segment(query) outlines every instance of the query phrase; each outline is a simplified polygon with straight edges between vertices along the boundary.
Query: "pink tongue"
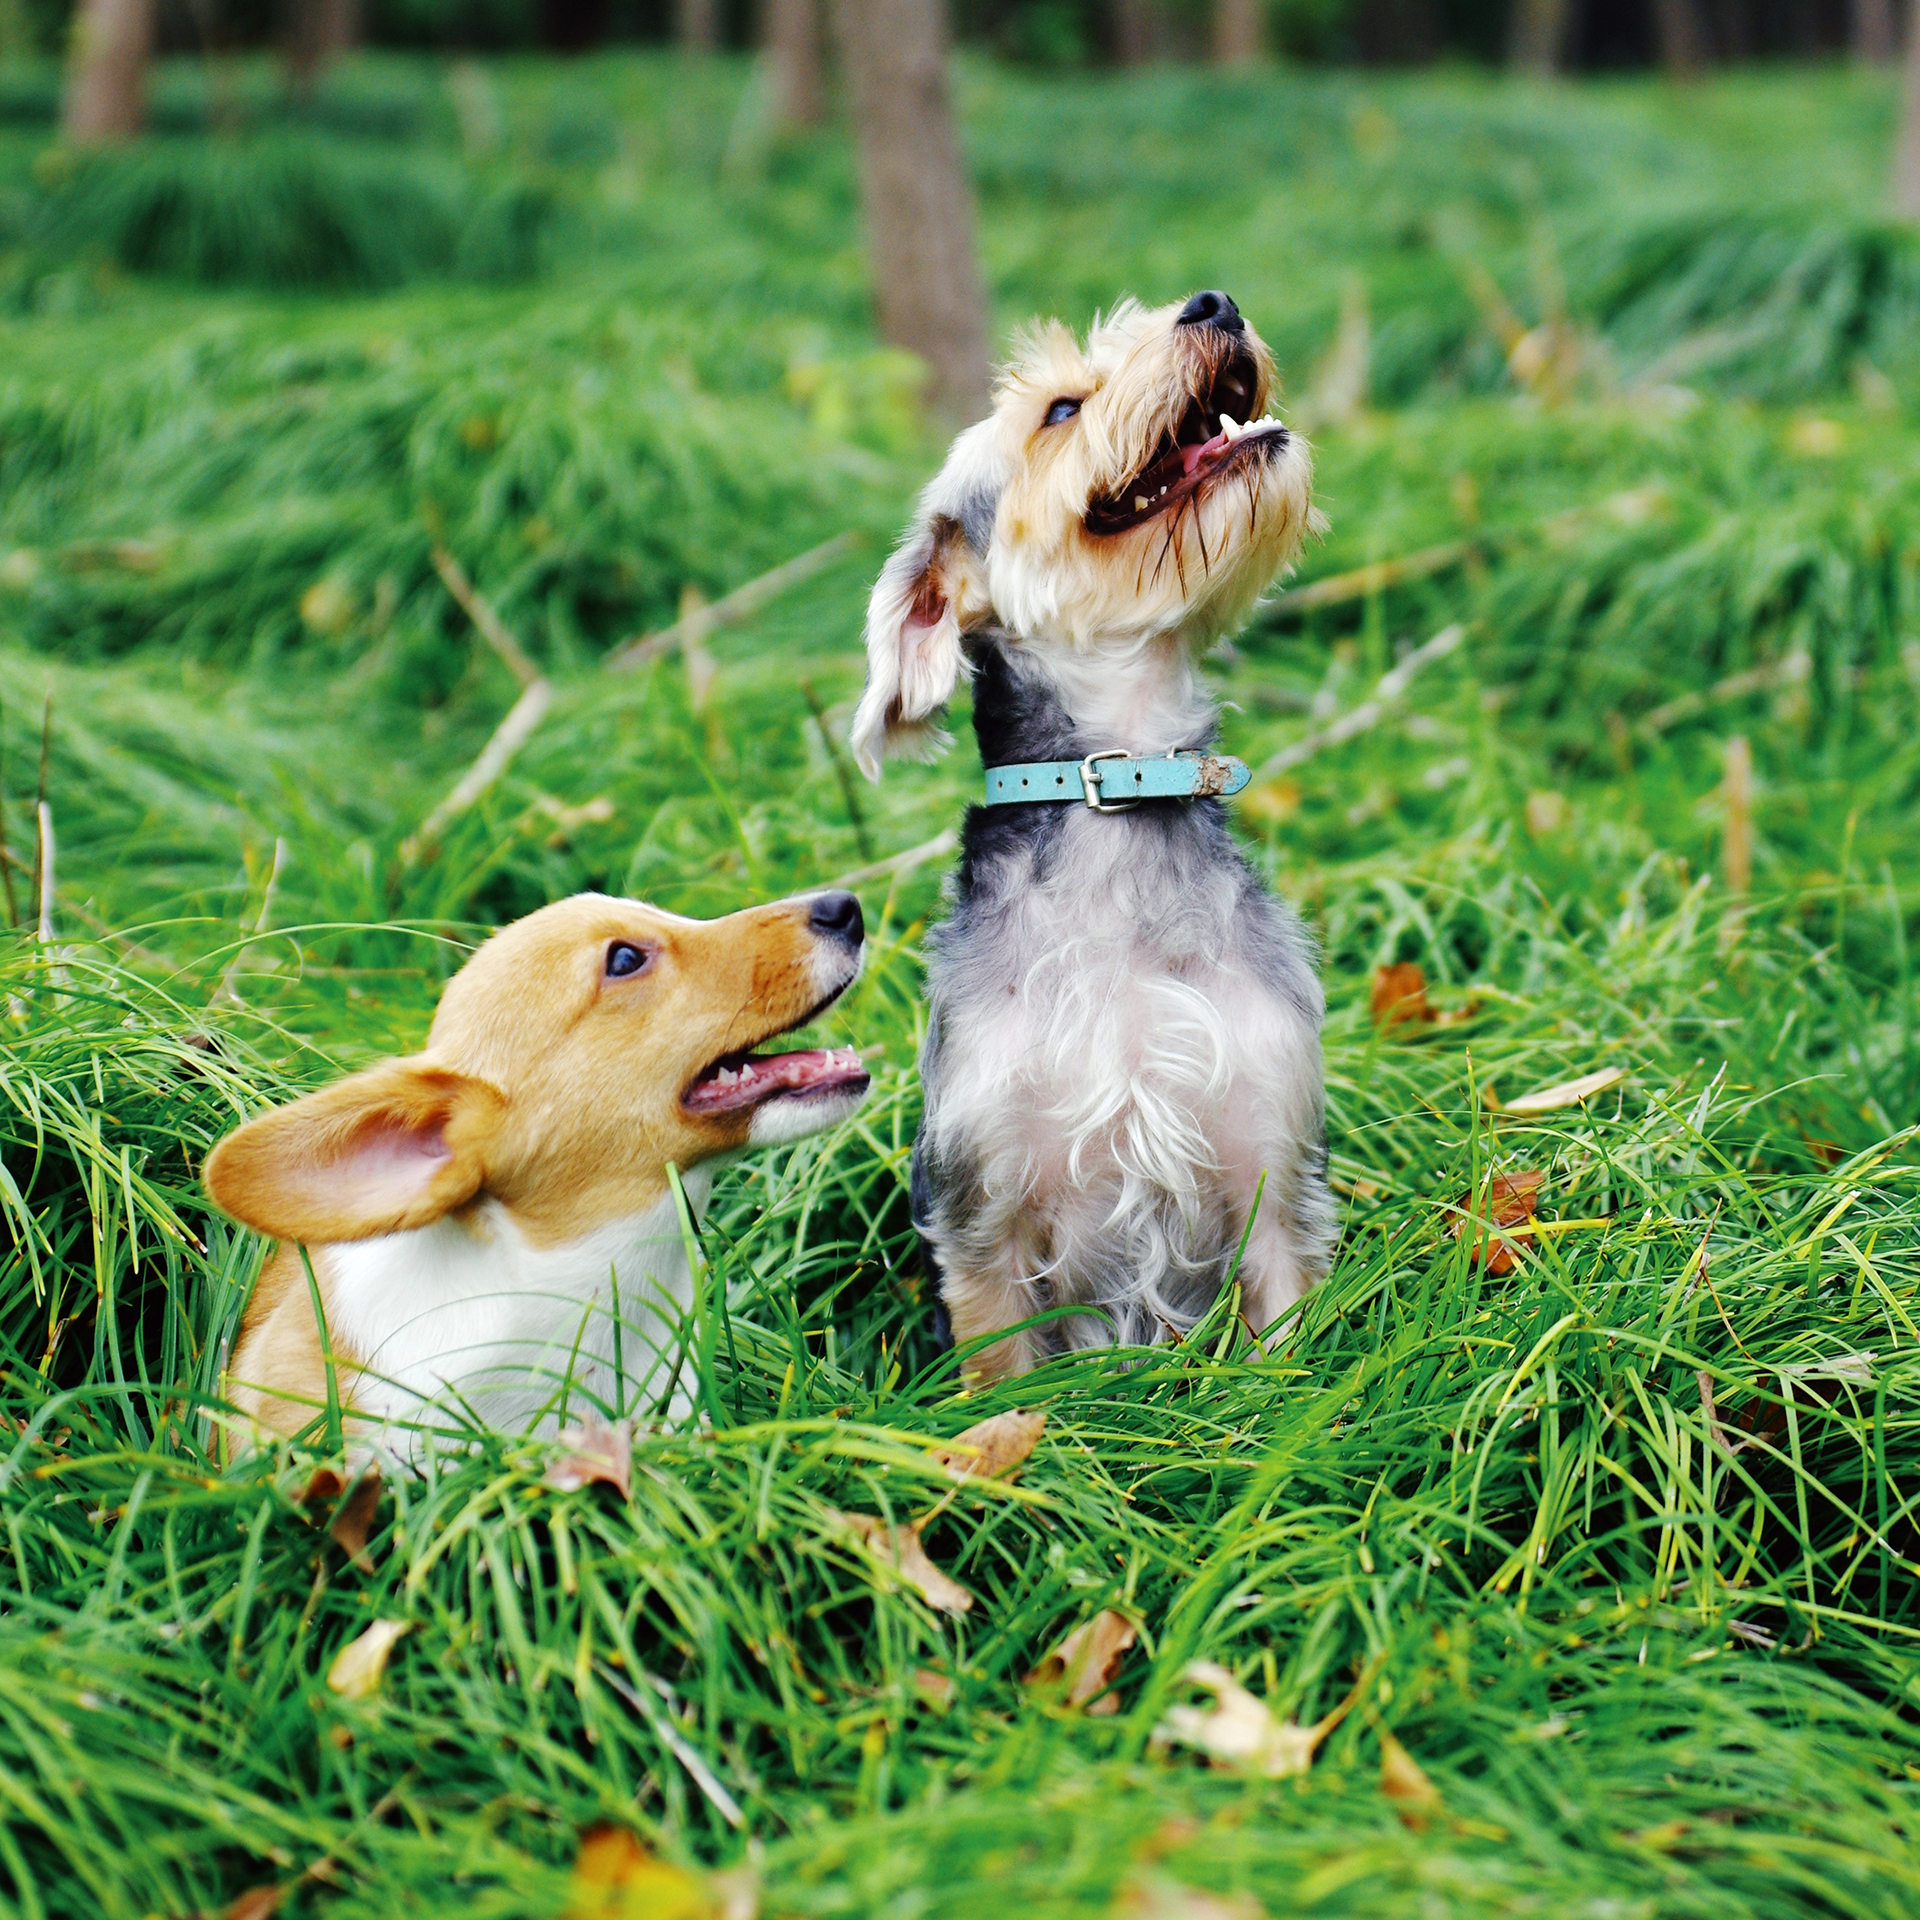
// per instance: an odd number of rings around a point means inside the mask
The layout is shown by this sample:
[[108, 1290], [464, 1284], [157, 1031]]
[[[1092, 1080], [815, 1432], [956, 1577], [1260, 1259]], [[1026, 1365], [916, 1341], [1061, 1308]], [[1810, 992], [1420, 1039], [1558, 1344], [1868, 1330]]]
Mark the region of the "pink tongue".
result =
[[1201, 460], [1222, 451], [1228, 444], [1225, 434], [1221, 432], [1201, 445], [1180, 446], [1184, 476], [1190, 477]]
[[867, 1078], [856, 1051], [843, 1048], [830, 1050], [807, 1050], [747, 1059], [697, 1082], [684, 1098], [684, 1106], [693, 1112], [723, 1112], [751, 1106], [781, 1093], [831, 1087]]

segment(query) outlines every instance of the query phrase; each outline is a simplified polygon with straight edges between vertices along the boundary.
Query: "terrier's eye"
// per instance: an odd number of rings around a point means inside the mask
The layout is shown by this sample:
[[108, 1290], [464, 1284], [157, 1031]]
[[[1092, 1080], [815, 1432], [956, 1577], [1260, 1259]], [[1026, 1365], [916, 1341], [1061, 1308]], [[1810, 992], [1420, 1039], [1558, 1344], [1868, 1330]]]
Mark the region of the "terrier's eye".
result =
[[626, 941], [615, 941], [608, 948], [605, 964], [605, 975], [610, 978], [624, 978], [643, 971], [651, 958], [650, 950]]
[[1077, 415], [1083, 403], [1080, 399], [1062, 398], [1055, 400], [1050, 406], [1043, 421], [1046, 426], [1053, 426], [1061, 424]]

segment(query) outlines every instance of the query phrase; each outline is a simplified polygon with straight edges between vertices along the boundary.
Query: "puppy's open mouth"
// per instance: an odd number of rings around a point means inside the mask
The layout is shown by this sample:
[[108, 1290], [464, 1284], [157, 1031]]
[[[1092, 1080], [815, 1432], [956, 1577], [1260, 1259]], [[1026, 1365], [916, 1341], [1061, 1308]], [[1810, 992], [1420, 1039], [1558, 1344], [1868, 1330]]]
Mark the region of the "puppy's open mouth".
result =
[[1286, 445], [1289, 431], [1275, 418], [1245, 421], [1258, 390], [1258, 371], [1250, 355], [1239, 353], [1228, 360], [1214, 376], [1207, 392], [1192, 399], [1177, 424], [1162, 435], [1145, 467], [1111, 495], [1095, 495], [1087, 509], [1084, 522], [1089, 532], [1100, 536], [1124, 532], [1176, 507], [1246, 453]]
[[864, 1094], [871, 1077], [852, 1048], [761, 1054], [748, 1050], [724, 1055], [704, 1068], [682, 1095], [682, 1105], [689, 1113], [712, 1116], [757, 1107], [776, 1099], [806, 1100], [832, 1094]]

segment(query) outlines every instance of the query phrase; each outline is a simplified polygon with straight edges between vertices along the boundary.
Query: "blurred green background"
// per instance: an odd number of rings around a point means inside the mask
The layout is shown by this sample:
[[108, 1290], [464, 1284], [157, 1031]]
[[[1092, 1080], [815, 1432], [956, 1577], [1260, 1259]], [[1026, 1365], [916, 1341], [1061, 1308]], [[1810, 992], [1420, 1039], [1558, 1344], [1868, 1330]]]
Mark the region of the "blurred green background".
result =
[[[27, 5], [0, 17], [0, 1206], [0, 1913], [27, 1915], [1065, 1914], [1155, 1920], [1277, 1915], [1907, 1916], [1920, 1904], [1920, 1332], [1920, 231], [1891, 187], [1901, 116], [1892, 19], [1825, 8], [1574, 9], [1512, 71], [1518, 21], [1436, 7], [1258, 14], [1253, 57], [1213, 61], [1217, 15], [1043, 7], [961, 12], [952, 79], [992, 350], [1025, 319], [1225, 286], [1272, 345], [1330, 525], [1279, 596], [1209, 662], [1228, 747], [1263, 769], [1233, 812], [1242, 847], [1322, 942], [1339, 1261], [1299, 1322], [1262, 1357], [1221, 1318], [1175, 1349], [1081, 1359], [968, 1398], [938, 1348], [905, 1208], [923, 934], [979, 763], [971, 744], [866, 788], [845, 760], [867, 586], [948, 439], [917, 357], [885, 339], [838, 62], [812, 125], [786, 115], [757, 20], [620, 13], [369, 9], [354, 47], [297, 69], [294, 19], [162, 8], [137, 138], [62, 139], [64, 20]], [[548, 1488], [542, 1444], [490, 1434], [382, 1497], [362, 1563], [330, 1539], [312, 1479], [338, 1435], [221, 1463], [203, 1422], [263, 1249], [206, 1208], [196, 1169], [237, 1117], [423, 1036], [439, 986], [488, 927], [584, 886], [708, 914], [840, 878], [862, 894], [869, 969], [822, 1036], [873, 1049], [876, 1093], [852, 1124], [722, 1174], [687, 1340], [701, 1417], [638, 1433], [631, 1495]], [[1050, 1417], [1022, 1481], [945, 1500], [926, 1542], [977, 1606], [939, 1616], [834, 1517], [932, 1508], [925, 1442], [1017, 1401]], [[1204, 1767], [1153, 1740], [1200, 1656], [1303, 1725], [1353, 1699], [1310, 1772], [1275, 1780]], [[1110, 1605], [1138, 1626], [1107, 1716], [1028, 1679], [1060, 1635]], [[1456, 1229], [1491, 1172], [1536, 1170], [1551, 1230], [1501, 1273]], [[522, 691], [477, 608], [551, 685], [550, 710], [468, 805], [445, 807]], [[581, 1834], [615, 1823], [679, 1870], [630, 1895], [581, 1883]], [[338, 1650], [378, 1619], [408, 1622], [377, 1692], [352, 1700], [326, 1682]], [[1375, 1020], [1376, 969], [1420, 966], [1435, 1019]], [[1588, 1105], [1513, 1113], [1517, 1096], [1607, 1066], [1625, 1076]], [[700, 612], [806, 554], [809, 574], [723, 625]], [[1382, 699], [1381, 681], [1454, 622], [1462, 642]]]

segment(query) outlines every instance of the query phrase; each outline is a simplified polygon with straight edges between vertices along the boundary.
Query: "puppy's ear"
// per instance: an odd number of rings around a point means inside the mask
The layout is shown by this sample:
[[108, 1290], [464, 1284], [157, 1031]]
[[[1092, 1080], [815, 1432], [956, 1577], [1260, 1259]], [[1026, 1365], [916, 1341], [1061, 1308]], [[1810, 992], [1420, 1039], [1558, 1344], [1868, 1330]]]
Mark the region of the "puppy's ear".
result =
[[256, 1118], [219, 1142], [206, 1163], [203, 1181], [216, 1204], [239, 1221], [277, 1239], [313, 1244], [359, 1240], [429, 1224], [473, 1197], [484, 1179], [486, 1151], [506, 1105], [498, 1091], [482, 1082], [418, 1059], [389, 1061]]
[[871, 596], [865, 634], [870, 676], [853, 720], [851, 744], [856, 759], [870, 780], [878, 781], [882, 756], [890, 752], [930, 759], [950, 742], [935, 720], [967, 669], [961, 636], [991, 616], [985, 560], [1004, 476], [993, 438], [994, 421], [988, 419], [960, 436], [939, 476], [924, 491], [912, 529], [881, 572]]

